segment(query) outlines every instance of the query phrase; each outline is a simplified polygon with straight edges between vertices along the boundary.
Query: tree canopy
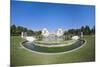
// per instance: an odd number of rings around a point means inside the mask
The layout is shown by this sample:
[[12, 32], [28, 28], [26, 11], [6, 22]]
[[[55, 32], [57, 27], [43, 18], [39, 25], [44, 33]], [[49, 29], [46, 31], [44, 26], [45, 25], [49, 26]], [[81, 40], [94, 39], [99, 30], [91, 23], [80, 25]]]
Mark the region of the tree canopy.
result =
[[26, 32], [28, 34], [26, 35], [33, 36], [41, 35], [41, 31], [34, 31], [21, 26], [11, 25], [11, 30], [10, 28], [11, 36], [20, 36], [21, 34], [21, 32]]
[[[20, 36], [21, 34], [21, 32], [27, 32], [28, 35], [33, 36], [37, 36], [41, 35], [41, 30], [39, 31], [34, 31], [32, 30], [21, 26], [11, 25], [11, 30], [10, 28], [11, 36]], [[95, 33], [95, 27], [94, 25], [91, 29], [88, 25], [85, 26], [81, 26], [81, 28], [77, 29], [70, 29], [66, 31], [64, 31], [64, 35], [69, 35], [70, 33], [71, 37], [73, 35], [80, 35], [82, 31], [84, 35], [92, 35], [90, 34], [94, 35]]]

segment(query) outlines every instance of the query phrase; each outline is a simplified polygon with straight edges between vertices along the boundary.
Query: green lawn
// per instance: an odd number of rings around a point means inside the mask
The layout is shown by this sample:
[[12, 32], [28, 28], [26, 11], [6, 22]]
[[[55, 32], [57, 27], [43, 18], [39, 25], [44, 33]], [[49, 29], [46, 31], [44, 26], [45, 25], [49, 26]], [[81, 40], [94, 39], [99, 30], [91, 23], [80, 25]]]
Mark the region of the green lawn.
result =
[[38, 65], [43, 64], [51, 64], [66, 63], [80, 62], [84, 62], [95, 61], [95, 37], [93, 36], [85, 36], [84, 38], [87, 42], [83, 47], [79, 49], [72, 52], [62, 54], [58, 54], [56, 56], [56, 54], [54, 55], [40, 54], [35, 53], [31, 52], [28, 51], [20, 46], [20, 44], [22, 41], [22, 39], [20, 37], [16, 36], [11, 36], [11, 64], [12, 66], [27, 65], [35, 65], [40, 64]]

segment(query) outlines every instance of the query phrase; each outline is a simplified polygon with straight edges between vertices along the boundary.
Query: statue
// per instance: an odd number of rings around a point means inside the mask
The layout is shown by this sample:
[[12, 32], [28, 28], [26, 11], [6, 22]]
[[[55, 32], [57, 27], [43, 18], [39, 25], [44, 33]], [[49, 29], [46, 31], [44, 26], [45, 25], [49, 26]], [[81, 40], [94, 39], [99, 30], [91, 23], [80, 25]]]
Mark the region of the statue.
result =
[[63, 31], [60, 27], [57, 31], [56, 35], [59, 37], [63, 35]]
[[49, 32], [48, 32], [47, 28], [45, 28], [42, 30], [42, 34], [44, 37], [48, 37], [49, 36]]

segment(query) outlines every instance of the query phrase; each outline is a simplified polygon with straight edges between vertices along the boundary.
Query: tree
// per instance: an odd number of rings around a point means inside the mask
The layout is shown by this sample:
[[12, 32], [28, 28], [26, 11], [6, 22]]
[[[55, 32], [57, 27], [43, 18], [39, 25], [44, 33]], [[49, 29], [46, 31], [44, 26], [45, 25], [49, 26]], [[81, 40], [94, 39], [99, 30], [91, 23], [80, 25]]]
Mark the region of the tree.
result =
[[91, 30], [91, 34], [95, 35], [95, 26], [93, 26], [93, 28]]
[[34, 35], [33, 34], [33, 31], [31, 30], [27, 30], [27, 34], [30, 36]]
[[85, 33], [83, 32], [85, 32], [85, 27], [83, 25], [81, 28], [81, 32]]
[[20, 33], [23, 32], [23, 27], [22, 26], [18, 26], [16, 30], [17, 35], [18, 35], [22, 34]]
[[23, 32], [27, 32], [27, 28], [23, 28]]
[[11, 35], [16, 35], [16, 26], [15, 25], [11, 25], [11, 30], [10, 28]]
[[84, 35], [90, 35], [91, 34], [91, 30], [89, 26], [87, 24], [86, 26], [82, 26], [81, 29], [81, 33], [82, 31]]
[[71, 38], [68, 32], [69, 31], [65, 31], [63, 35], [64, 36], [64, 40], [67, 40]]
[[11, 35], [12, 36], [20, 36], [21, 34], [21, 32], [27, 32], [27, 35], [32, 36], [40, 36], [41, 35], [41, 31], [34, 31], [21, 26], [11, 25], [11, 31], [10, 29]]
[[80, 29], [75, 29], [75, 35], [80, 35], [81, 31]]
[[75, 29], [70, 29], [69, 28], [68, 33], [71, 34], [75, 35]]
[[86, 25], [85, 27], [85, 31], [84, 34], [86, 35], [90, 35], [91, 31], [89, 27], [89, 26]]

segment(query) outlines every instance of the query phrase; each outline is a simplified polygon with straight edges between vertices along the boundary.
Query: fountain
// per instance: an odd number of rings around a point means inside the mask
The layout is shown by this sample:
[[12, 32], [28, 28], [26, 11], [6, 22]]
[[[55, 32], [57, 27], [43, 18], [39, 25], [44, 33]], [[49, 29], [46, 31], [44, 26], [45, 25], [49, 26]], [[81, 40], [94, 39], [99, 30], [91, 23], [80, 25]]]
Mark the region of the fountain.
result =
[[37, 39], [32, 36], [27, 36], [27, 33], [25, 32], [21, 32], [21, 38], [29, 42], [32, 42], [36, 40]]
[[[31, 36], [32, 37], [26, 36], [24, 36], [28, 34], [22, 33], [23, 36], [21, 36], [22, 38], [28, 40], [25, 42], [26, 41], [22, 42], [22, 44], [24, 47], [33, 51], [41, 52], [46, 53], [56, 53], [68, 51], [72, 50], [81, 46], [85, 41], [80, 39], [80, 37], [78, 36], [73, 36], [71, 40], [64, 40], [64, 36], [63, 35], [64, 33], [62, 29], [61, 28], [57, 29], [58, 30], [54, 33], [50, 33], [47, 28], [43, 28], [42, 32], [41, 36], [42, 34], [42, 40], [36, 40], [36, 38], [34, 38]], [[81, 32], [81, 38], [83, 36]]]
[[48, 28], [44, 28], [42, 31], [42, 36], [43, 36], [42, 40], [45, 41], [49, 41], [49, 40], [48, 36], [49, 38], [49, 33], [47, 29]]
[[42, 35], [43, 37], [42, 41], [48, 41], [46, 42], [50, 41], [49, 42], [55, 41], [55, 42], [59, 41], [64, 40], [63, 35], [63, 30], [60, 28], [58, 29], [56, 33], [48, 33], [50, 32], [46, 29], [48, 28], [44, 28], [42, 31]]

